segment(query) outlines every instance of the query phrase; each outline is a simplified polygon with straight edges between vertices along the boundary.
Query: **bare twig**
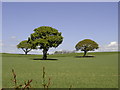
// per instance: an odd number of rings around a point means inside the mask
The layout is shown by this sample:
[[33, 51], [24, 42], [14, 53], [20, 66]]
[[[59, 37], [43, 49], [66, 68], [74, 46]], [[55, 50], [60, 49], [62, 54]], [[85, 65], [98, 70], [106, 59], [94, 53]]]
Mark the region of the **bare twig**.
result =
[[71, 84], [69, 90], [72, 90], [72, 86]]
[[23, 88], [23, 89], [31, 87], [30, 83], [32, 82], [32, 78], [29, 82], [29, 79], [27, 83], [25, 81], [25, 84]]
[[49, 87], [51, 83], [51, 80], [50, 77], [47, 85], [47, 90], [48, 88]]
[[15, 73], [13, 68], [12, 70], [13, 76], [13, 80], [12, 81], [14, 82], [15, 88], [14, 86], [15, 89], [22, 88], [21, 90], [23, 90], [27, 88], [30, 88], [31, 87], [30, 82], [31, 84], [32, 80], [28, 80], [28, 81], [24, 83], [24, 85], [19, 84], [21, 85], [17, 85], [17, 78], [16, 80], [17, 75]]
[[46, 87], [45, 78], [45, 67], [43, 67], [43, 84], [42, 84], [45, 90]]
[[17, 86], [17, 81], [16, 77], [17, 77], [14, 71], [14, 69], [12, 69], [13, 77], [13, 81], [16, 88]]
[[45, 67], [43, 67], [43, 84], [42, 84], [44, 88], [44, 90], [48, 89], [46, 90], [48, 90], [49, 87], [51, 83], [51, 79], [49, 77], [48, 82], [47, 84], [45, 80], [46, 80], [45, 77], [45, 73], [46, 75], [45, 71]]

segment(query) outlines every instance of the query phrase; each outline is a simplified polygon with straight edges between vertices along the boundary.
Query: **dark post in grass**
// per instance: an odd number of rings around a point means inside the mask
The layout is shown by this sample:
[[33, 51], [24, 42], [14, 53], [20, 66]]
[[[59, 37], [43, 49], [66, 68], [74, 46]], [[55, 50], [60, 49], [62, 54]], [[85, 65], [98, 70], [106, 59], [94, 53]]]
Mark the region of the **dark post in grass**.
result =
[[32, 33], [28, 39], [28, 43], [29, 42], [33, 44], [33, 47], [37, 47], [39, 49], [43, 49], [43, 60], [46, 60], [47, 58], [47, 53], [49, 49], [49, 48], [54, 47], [56, 48], [57, 47], [62, 43], [63, 39], [62, 35], [61, 37], [61, 32], [58, 32], [58, 30], [54, 28], [47, 26], [43, 26], [39, 27], [35, 29], [34, 28], [34, 33]]
[[84, 51], [84, 53], [83, 57], [85, 57], [88, 51], [94, 51], [94, 50], [99, 48], [97, 43], [94, 41], [89, 39], [85, 39], [77, 43], [75, 47], [77, 51], [79, 50]]

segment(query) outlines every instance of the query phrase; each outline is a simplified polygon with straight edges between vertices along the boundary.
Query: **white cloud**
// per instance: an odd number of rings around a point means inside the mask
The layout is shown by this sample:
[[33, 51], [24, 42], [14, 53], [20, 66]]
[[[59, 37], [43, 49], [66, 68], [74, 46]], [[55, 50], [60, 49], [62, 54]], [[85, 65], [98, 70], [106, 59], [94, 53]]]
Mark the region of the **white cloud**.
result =
[[17, 47], [17, 45], [13, 44], [9, 45], [9, 46], [13, 47]]
[[118, 51], [118, 42], [114, 41], [111, 42], [107, 45], [99, 46], [98, 52], [99, 51]]
[[0, 47], [2, 47], [4, 45], [1, 41], [0, 43]]
[[16, 39], [16, 36], [11, 36], [10, 38], [12, 39]]
[[0, 54], [2, 51], [2, 47], [3, 45], [2, 40], [0, 40]]
[[108, 43], [108, 47], [114, 47], [118, 46], [118, 43], [115, 41], [112, 42], [111, 41], [109, 45]]
[[42, 50], [38, 49], [39, 50], [32, 50], [27, 54], [42, 54]]
[[[32, 50], [28, 53], [31, 54], [43, 54], [42, 49], [34, 50], [36, 49]], [[50, 49], [49, 49], [47, 53], [52, 54], [54, 53], [54, 51]]]

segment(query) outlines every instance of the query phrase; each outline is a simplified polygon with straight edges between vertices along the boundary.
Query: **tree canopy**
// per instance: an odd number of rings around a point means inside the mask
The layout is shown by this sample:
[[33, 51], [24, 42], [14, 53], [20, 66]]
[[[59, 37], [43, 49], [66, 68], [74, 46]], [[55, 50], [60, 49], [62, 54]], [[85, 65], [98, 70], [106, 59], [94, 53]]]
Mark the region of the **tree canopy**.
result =
[[79, 50], [84, 51], [84, 57], [88, 51], [94, 51], [94, 50], [99, 48], [98, 44], [94, 41], [89, 39], [85, 39], [77, 43], [75, 47], [77, 51]]
[[47, 59], [47, 50], [48, 52], [49, 48], [54, 47], [56, 48], [57, 47], [62, 43], [63, 39], [62, 34], [61, 36], [61, 32], [58, 32], [58, 30], [54, 28], [47, 26], [42, 26], [34, 29], [34, 33], [32, 33], [28, 39], [28, 42], [32, 43], [34, 48], [37, 47], [40, 49], [43, 49], [43, 58], [44, 60]]
[[25, 53], [26, 54], [32, 50], [33, 48], [32, 44], [30, 43], [26, 40], [22, 41], [17, 45], [17, 48], [21, 48]]

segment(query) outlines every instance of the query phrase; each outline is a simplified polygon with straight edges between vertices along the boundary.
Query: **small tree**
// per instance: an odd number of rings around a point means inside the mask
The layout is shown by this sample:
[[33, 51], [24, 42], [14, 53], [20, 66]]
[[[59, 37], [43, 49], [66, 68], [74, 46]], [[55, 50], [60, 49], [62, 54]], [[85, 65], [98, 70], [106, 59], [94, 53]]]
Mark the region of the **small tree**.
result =
[[25, 53], [27, 56], [27, 53], [31, 51], [33, 48], [31, 43], [30, 43], [26, 40], [22, 41], [17, 45], [17, 48], [21, 48]]
[[40, 27], [39, 27], [35, 29], [34, 28], [34, 33], [30, 35], [30, 37], [28, 39], [29, 42], [33, 44], [33, 47], [38, 47], [39, 49], [43, 49], [43, 60], [46, 60], [47, 58], [47, 50], [48, 52], [49, 48], [54, 47], [56, 48], [57, 47], [62, 43], [63, 39], [63, 37], [62, 37], [60, 32], [58, 32], [58, 30], [48, 26], [42, 26]]
[[75, 47], [77, 51], [79, 50], [84, 51], [84, 55], [82, 56], [86, 56], [86, 53], [89, 51], [94, 51], [94, 50], [99, 48], [97, 43], [94, 41], [89, 39], [85, 39], [77, 43]]

